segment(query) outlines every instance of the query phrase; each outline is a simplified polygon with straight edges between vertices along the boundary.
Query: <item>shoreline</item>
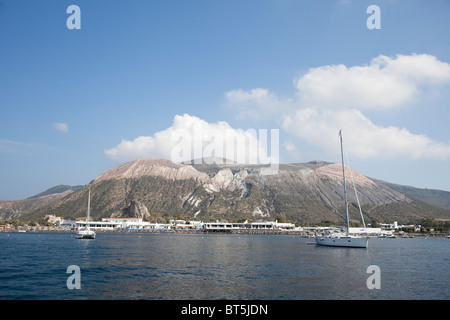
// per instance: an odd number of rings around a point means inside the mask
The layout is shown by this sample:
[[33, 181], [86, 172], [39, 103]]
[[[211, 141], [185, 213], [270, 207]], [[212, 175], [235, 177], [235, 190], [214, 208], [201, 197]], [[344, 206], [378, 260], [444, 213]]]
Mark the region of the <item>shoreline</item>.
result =
[[[97, 234], [192, 234], [215, 235], [288, 235], [297, 236], [305, 238], [314, 238], [314, 235], [310, 235], [300, 231], [269, 230], [238, 230], [216, 231], [194, 230], [181, 230], [159, 231], [107, 231], [103, 230], [101, 231], [96, 231]], [[51, 233], [59, 233], [76, 234], [76, 231], [70, 230], [32, 230], [22, 231], [16, 229], [12, 230], [0, 230], [0, 233], [22, 233], [26, 234]], [[410, 238], [449, 238], [450, 235], [446, 234], [435, 234], [413, 233], [409, 233], [407, 237], [403, 237], [397, 234], [395, 239]], [[380, 238], [377, 236], [369, 236], [369, 238]], [[389, 241], [394, 239], [385, 238]]]

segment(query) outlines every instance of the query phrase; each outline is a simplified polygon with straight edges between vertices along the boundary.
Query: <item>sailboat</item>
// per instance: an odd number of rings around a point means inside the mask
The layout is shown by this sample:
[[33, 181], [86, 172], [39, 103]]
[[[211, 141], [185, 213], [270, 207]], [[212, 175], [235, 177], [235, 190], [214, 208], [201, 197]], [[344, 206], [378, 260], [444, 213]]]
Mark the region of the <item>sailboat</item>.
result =
[[88, 199], [87, 216], [86, 223], [86, 227], [78, 230], [76, 237], [78, 239], [95, 239], [96, 233], [92, 230], [90, 230], [89, 222], [90, 212], [90, 190], [89, 188]]
[[[345, 175], [345, 171], [342, 135], [342, 129], [339, 132], [341, 151], [342, 165], [343, 175], [344, 195], [346, 211], [346, 228], [345, 232], [336, 232], [328, 231], [322, 236], [316, 237], [316, 245], [338, 247], [367, 248], [368, 244], [368, 237], [364, 237], [352, 235], [349, 234], [349, 209], [347, 197], [347, 193]], [[357, 200], [362, 220], [364, 225], [364, 229], [366, 229], [364, 219], [362, 215], [362, 211], [356, 191], [356, 187], [354, 187]]]

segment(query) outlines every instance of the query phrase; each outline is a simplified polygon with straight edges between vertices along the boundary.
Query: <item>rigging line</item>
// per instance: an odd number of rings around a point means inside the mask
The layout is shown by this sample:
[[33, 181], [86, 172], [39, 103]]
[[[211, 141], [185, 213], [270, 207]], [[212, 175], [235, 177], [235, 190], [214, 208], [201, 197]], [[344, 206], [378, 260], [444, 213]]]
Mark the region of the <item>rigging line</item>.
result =
[[350, 169], [350, 173], [354, 190], [356, 197], [357, 202], [364, 228], [365, 229], [366, 229], [366, 225], [364, 219], [361, 207], [358, 195], [354, 181], [353, 175], [352, 173], [353, 169], [351, 167], [348, 159], [347, 154], [348, 153], [344, 152], [346, 160]]

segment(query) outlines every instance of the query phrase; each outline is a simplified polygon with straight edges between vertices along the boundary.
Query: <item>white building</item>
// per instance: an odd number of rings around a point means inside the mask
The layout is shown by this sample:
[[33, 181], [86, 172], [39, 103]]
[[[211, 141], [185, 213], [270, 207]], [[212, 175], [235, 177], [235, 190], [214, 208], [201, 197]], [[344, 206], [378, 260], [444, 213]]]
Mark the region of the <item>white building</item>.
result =
[[87, 224], [86, 220], [74, 221], [66, 221], [60, 224], [60, 228], [68, 230], [77, 230], [81, 228], [85, 228], [88, 223], [91, 229], [98, 231], [159, 231], [170, 230], [171, 228], [170, 224], [164, 224], [152, 223], [144, 221], [140, 218], [102, 218], [102, 221], [89, 221]]
[[102, 221], [109, 222], [117, 225], [117, 229], [123, 230], [134, 231], [160, 231], [173, 229], [170, 224], [152, 223], [142, 220], [142, 218], [103, 218]]
[[70, 230], [72, 231], [77, 229], [76, 221], [64, 221], [56, 225], [63, 230]]
[[89, 225], [89, 228], [94, 230], [101, 231], [113, 231], [118, 229], [121, 225], [121, 224], [117, 222], [103, 221], [90, 221], [86, 222], [86, 220], [82, 220], [80, 221], [76, 221], [76, 229], [85, 228]]
[[380, 223], [381, 228], [386, 229], [398, 229], [399, 225], [398, 227], [398, 223], [397, 221], [393, 221], [395, 222], [391, 224], [384, 223]]
[[201, 221], [189, 221], [189, 223], [185, 223], [187, 222], [183, 220], [175, 220], [177, 221], [171, 220], [170, 223], [172, 227], [173, 228], [177, 230], [202, 230], [204, 225], [205, 224]]
[[[368, 228], [358, 227], [350, 227], [349, 230], [349, 234], [353, 235], [366, 236], [378, 236], [384, 234], [389, 234], [389, 232], [381, 229], [382, 228], [374, 228], [366, 227]], [[341, 231], [344, 227], [337, 227], [331, 226], [329, 227], [317, 227], [314, 229], [315, 233], [322, 234], [329, 230]], [[310, 229], [312, 228], [307, 228]]]
[[304, 231], [302, 227], [295, 227], [295, 224], [289, 223], [283, 223], [275, 222], [275, 228], [277, 228], [281, 230], [288, 231]]
[[295, 231], [293, 230], [299, 231], [296, 229], [294, 224], [290, 223], [266, 222], [268, 221], [258, 222], [254, 222], [248, 223], [247, 221], [243, 223], [216, 222], [212, 222], [204, 223], [203, 228], [205, 231], [218, 232], [229, 232], [243, 230], [249, 231], [256, 230], [275, 230], [290, 231], [288, 230]]
[[356, 235], [362, 235], [377, 236], [382, 234], [382, 232], [381, 228], [364, 228], [361, 227], [357, 228], [349, 228], [349, 234]]
[[171, 220], [169, 224], [153, 223], [144, 221], [140, 218], [102, 218], [102, 221], [89, 221], [87, 224], [86, 220], [74, 221], [65, 221], [60, 224], [60, 228], [73, 231], [81, 228], [85, 228], [89, 223], [89, 228], [98, 231], [134, 231], [138, 232], [143, 231], [152, 231], [185, 230], [199, 230], [216, 232], [246, 230], [250, 231], [257, 230], [299, 231], [304, 231], [301, 227], [296, 228], [294, 224], [290, 223], [281, 223], [268, 221], [236, 223], [220, 222], [211, 222], [205, 223], [201, 221], [191, 221], [187, 223], [183, 220]]

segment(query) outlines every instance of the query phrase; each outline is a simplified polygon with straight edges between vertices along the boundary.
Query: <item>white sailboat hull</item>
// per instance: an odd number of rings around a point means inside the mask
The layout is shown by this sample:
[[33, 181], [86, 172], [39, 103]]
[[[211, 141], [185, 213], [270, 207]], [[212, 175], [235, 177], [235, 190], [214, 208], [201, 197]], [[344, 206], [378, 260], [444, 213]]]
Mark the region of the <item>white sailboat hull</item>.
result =
[[76, 235], [76, 238], [79, 239], [95, 239], [95, 237], [96, 233], [94, 231], [90, 230], [79, 230]]
[[362, 248], [367, 248], [368, 244], [368, 238], [366, 237], [356, 237], [344, 236], [342, 237], [322, 237], [316, 238], [316, 244], [318, 245], [336, 247], [341, 247]]

